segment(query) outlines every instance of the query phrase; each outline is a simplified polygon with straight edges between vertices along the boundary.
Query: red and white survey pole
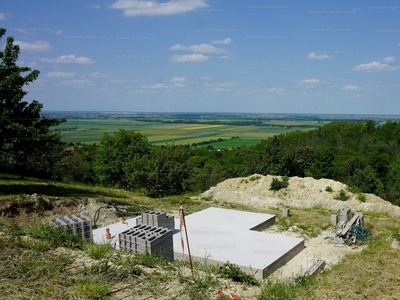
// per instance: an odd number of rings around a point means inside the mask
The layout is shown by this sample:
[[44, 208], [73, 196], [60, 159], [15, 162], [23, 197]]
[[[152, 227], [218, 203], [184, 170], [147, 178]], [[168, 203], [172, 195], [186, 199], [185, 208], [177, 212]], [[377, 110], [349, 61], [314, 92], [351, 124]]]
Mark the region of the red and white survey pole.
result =
[[189, 259], [191, 269], [192, 277], [194, 278], [193, 266], [191, 256], [188, 238], [188, 236], [185, 219], [184, 210], [183, 205], [181, 205], [179, 209], [180, 225], [180, 232], [182, 251], [182, 267], [184, 264], [184, 243], [183, 234], [182, 232], [184, 227], [184, 229], [185, 233]]

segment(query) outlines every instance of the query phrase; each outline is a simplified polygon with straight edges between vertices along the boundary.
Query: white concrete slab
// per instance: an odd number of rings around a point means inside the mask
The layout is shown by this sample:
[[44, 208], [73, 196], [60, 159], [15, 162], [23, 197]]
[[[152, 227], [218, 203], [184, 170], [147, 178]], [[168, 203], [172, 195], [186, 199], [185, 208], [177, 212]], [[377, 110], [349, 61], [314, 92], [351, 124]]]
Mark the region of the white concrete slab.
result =
[[[93, 237], [93, 242], [97, 244], [101, 244], [110, 243], [112, 244], [114, 248], [119, 249], [118, 234], [124, 231], [137, 225], [137, 217], [129, 219], [127, 219], [124, 223], [120, 222], [95, 229], [92, 231]], [[106, 228], [110, 228], [111, 240], [106, 240]]]
[[[204, 261], [215, 264], [222, 264], [228, 261], [239, 266], [244, 270], [253, 274], [259, 278], [264, 278], [284, 264], [304, 249], [304, 240], [299, 238], [294, 238], [276, 234], [272, 234], [256, 231], [261, 230], [273, 224], [276, 216], [268, 214], [247, 212], [217, 208], [209, 208], [202, 211], [189, 215], [185, 217], [190, 249], [193, 260], [200, 261]], [[181, 236], [179, 232], [180, 219], [175, 220], [176, 229], [173, 238], [175, 259], [182, 259]], [[187, 245], [185, 233], [183, 234], [185, 247], [184, 259], [187, 259]]]

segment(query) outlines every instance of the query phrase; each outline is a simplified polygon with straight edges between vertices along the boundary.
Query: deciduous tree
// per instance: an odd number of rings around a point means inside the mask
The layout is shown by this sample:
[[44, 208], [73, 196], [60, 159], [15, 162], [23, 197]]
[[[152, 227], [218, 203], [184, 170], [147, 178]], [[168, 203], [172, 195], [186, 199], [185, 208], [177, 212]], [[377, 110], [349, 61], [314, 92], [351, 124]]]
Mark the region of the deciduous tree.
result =
[[[14, 41], [13, 37], [8, 37], [6, 43], [4, 51], [0, 51], [0, 167], [1, 171], [16, 172], [23, 176], [27, 174], [36, 174], [50, 171], [61, 154], [63, 150], [63, 146], [60, 140], [60, 135], [51, 128], [65, 121], [64, 119], [49, 119], [40, 114], [44, 105], [35, 100], [29, 103], [22, 99], [28, 94], [23, 88], [37, 79], [39, 75], [39, 71], [17, 65], [20, 49], [18, 45], [14, 45]], [[0, 27], [0, 40], [7, 31]]]

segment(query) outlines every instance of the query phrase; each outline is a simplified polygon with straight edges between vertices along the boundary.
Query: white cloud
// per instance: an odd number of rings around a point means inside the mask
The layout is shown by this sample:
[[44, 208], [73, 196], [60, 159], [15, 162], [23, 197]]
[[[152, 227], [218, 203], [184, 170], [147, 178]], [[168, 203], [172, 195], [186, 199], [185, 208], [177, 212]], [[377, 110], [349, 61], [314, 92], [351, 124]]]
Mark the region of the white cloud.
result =
[[109, 76], [110, 75], [98, 72], [94, 72], [88, 75], [91, 78], [108, 78]]
[[281, 88], [274, 88], [276, 87], [262, 90], [255, 90], [255, 92], [260, 93], [277, 94], [282, 94], [286, 92], [286, 90]]
[[232, 43], [232, 39], [230, 38], [226, 38], [223, 40], [215, 40], [211, 41], [211, 43], [216, 44], [222, 44], [227, 45], [225, 44], [230, 44]]
[[345, 86], [341, 89], [346, 90], [359, 90], [360, 88], [358, 86], [354, 85], [349, 85]]
[[110, 6], [111, 8], [123, 10], [123, 14], [128, 17], [147, 16], [169, 15], [186, 13], [187, 12], [202, 8], [208, 7], [208, 4], [203, 0], [171, 0], [168, 2], [160, 3], [156, 1], [130, 0], [118, 0]]
[[195, 54], [187, 55], [174, 55], [170, 60], [174, 62], [180, 62], [184, 63], [188, 62], [193, 63], [204, 62], [208, 60], [209, 56], [208, 56], [201, 54], [193, 53]]
[[21, 50], [32, 51], [42, 52], [51, 50], [52, 49], [50, 44], [48, 42], [44, 41], [36, 41], [32, 43], [21, 41], [15, 41], [15, 44], [19, 45]]
[[176, 77], [170, 80], [172, 81], [170, 82], [175, 83], [180, 83], [180, 84], [188, 81], [186, 77]]
[[312, 52], [308, 54], [307, 58], [313, 60], [323, 60], [332, 59], [332, 56], [325, 54], [320, 54], [318, 55], [314, 52]]
[[75, 73], [70, 73], [58, 71], [59, 72], [51, 72], [46, 75], [49, 78], [71, 78], [71, 77], [75, 76]]
[[387, 57], [383, 59], [383, 61], [389, 63], [394, 61], [395, 59], [395, 57], [391, 56], [387, 56]]
[[271, 88], [266, 90], [268, 91], [266, 92], [270, 93], [281, 94], [285, 92], [286, 92], [286, 90], [281, 88]]
[[147, 88], [158, 89], [162, 88], [166, 88], [170, 87], [163, 83], [159, 83], [154, 85], [148, 86], [142, 86], [142, 88]]
[[201, 44], [189, 46], [185, 46], [178, 44], [171, 47], [170, 50], [186, 50], [201, 53], [221, 53], [226, 51], [222, 49], [219, 49], [209, 44]]
[[62, 32], [62, 30], [57, 30], [55, 31], [51, 31], [49, 32], [56, 35], [60, 35]]
[[6, 20], [8, 18], [8, 14], [4, 13], [0, 13], [0, 20]]
[[319, 83], [320, 81], [319, 79], [311, 78], [312, 79], [307, 79], [300, 81], [303, 83]]
[[56, 85], [59, 86], [67, 86], [75, 88], [81, 88], [95, 86], [97, 85], [93, 82], [86, 79], [78, 79], [76, 80], [66, 80]]
[[94, 4], [88, 4], [90, 5], [85, 5], [85, 7], [83, 8], [88, 9], [97, 9], [101, 8], [100, 5]]
[[218, 92], [229, 92], [230, 90], [231, 89], [219, 88], [213, 88], [215, 89], [210, 89], [211, 91]]
[[97, 62], [87, 57], [77, 57], [74, 55], [63, 55], [53, 59], [42, 58], [39, 60], [43, 62], [58, 63], [77, 64], [86, 65], [91, 64]]
[[241, 84], [235, 83], [224, 82], [217, 85], [221, 87], [232, 86], [237, 86]]
[[392, 66], [391, 66], [385, 63], [382, 63], [375, 61], [374, 62], [363, 64], [358, 65], [351, 70], [356, 71], [393, 71], [398, 69], [400, 67]]

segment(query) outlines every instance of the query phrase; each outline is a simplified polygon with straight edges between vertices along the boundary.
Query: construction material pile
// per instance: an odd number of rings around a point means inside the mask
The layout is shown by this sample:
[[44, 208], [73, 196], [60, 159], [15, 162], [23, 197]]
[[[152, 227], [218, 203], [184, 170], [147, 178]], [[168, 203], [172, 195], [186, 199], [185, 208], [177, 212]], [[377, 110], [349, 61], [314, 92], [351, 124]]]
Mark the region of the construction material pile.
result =
[[[364, 218], [362, 214], [356, 213], [352, 218], [350, 209], [343, 208], [340, 213], [340, 221], [336, 223], [336, 230], [335, 235], [331, 237], [331, 242], [338, 244], [357, 245], [363, 245], [367, 239], [371, 234], [369, 230], [362, 227], [363, 225]], [[331, 215], [333, 220], [336, 218], [337, 220], [337, 215]]]

